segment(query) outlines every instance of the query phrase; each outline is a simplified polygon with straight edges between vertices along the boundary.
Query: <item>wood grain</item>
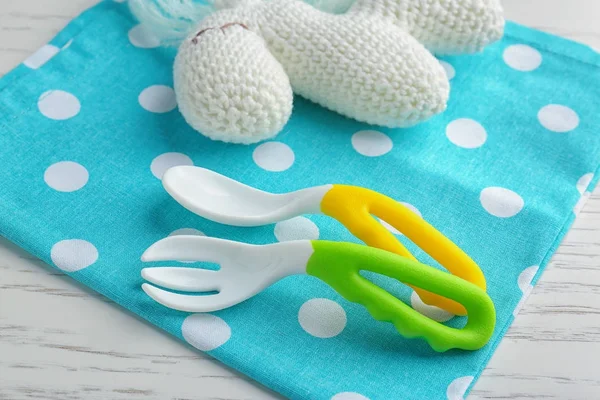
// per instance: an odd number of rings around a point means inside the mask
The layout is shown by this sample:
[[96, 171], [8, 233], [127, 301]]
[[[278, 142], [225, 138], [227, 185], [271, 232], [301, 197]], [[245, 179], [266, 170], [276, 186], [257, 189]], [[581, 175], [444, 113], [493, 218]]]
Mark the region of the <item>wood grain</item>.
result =
[[[0, 240], [0, 399], [228, 399], [232, 400], [279, 399], [277, 395], [170, 337], [109, 301], [48, 267], [8, 242]], [[517, 320], [511, 328], [472, 393], [471, 399], [600, 399], [600, 256], [600, 190], [596, 190], [556, 254]], [[97, 0], [1, 0], [0, 5], [0, 75], [7, 72], [48, 40], [72, 18]], [[527, 0], [508, 0], [504, 2], [509, 18], [534, 27], [578, 40], [600, 48], [600, 3], [595, 0]]]

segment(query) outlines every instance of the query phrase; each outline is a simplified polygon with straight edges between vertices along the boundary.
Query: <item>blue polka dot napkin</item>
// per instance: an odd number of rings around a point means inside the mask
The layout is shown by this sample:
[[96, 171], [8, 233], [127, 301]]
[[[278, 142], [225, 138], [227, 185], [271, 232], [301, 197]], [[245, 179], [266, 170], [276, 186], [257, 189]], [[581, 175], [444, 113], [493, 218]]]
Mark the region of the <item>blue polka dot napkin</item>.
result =
[[[87, 11], [25, 62], [0, 80], [0, 187], [0, 233], [28, 251], [180, 339], [292, 399], [342, 400], [415, 399], [461, 399], [474, 383], [596, 182], [600, 163], [600, 55], [588, 47], [509, 23], [505, 38], [479, 55], [446, 58], [442, 62], [451, 80], [452, 94], [447, 112], [410, 130], [377, 129], [342, 117], [297, 97], [292, 120], [274, 141], [247, 147], [209, 141], [188, 127], [176, 109], [171, 76], [173, 50], [158, 48], [158, 42], [137, 26], [124, 5], [109, 0]], [[269, 243], [303, 238], [356, 241], [340, 224], [324, 216], [306, 216], [260, 228], [235, 228], [209, 222], [183, 209], [163, 190], [160, 179], [169, 166], [193, 164], [211, 169], [262, 189], [279, 193], [327, 183], [354, 184], [382, 192], [404, 203], [451, 238], [477, 261], [487, 276], [489, 292], [497, 307], [497, 327], [491, 342], [480, 351], [436, 353], [423, 341], [401, 338], [391, 324], [376, 322], [363, 307], [347, 302], [325, 284], [309, 276], [288, 277], [241, 305], [217, 313], [192, 315], [163, 308], [140, 291], [141, 254], [150, 244], [171, 234], [206, 235], [253, 243]], [[375, 275], [372, 279], [429, 317], [457, 327], [465, 320], [424, 304], [409, 288]], [[424, 263], [434, 261], [389, 227]]]

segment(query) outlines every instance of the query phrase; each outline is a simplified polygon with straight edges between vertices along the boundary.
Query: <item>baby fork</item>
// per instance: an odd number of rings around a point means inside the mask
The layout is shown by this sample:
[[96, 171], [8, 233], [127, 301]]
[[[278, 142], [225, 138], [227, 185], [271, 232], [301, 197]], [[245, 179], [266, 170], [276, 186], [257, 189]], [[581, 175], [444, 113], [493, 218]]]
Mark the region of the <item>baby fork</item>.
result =
[[[458, 277], [412, 260], [384, 250], [350, 243], [321, 241], [296, 241], [265, 245], [254, 245], [214, 238], [194, 236], [173, 236], [159, 241], [148, 248], [141, 258], [146, 262], [181, 260], [217, 263], [221, 268], [216, 271], [197, 268], [173, 267], [155, 267], [142, 269], [142, 278], [153, 284], [143, 283], [142, 288], [153, 299], [164, 306], [186, 312], [210, 312], [230, 307], [248, 299], [277, 281], [289, 275], [308, 274], [321, 279], [349, 301], [362, 304], [376, 320], [392, 322], [399, 333], [408, 338], [423, 337], [435, 351], [443, 352], [453, 348], [475, 350], [484, 346], [492, 335], [495, 324], [495, 310], [492, 301], [483, 289]], [[361, 270], [375, 272], [453, 300], [464, 307], [469, 316], [466, 326], [461, 329], [452, 328], [427, 318], [392, 295], [359, 274]], [[158, 288], [152, 284], [169, 289], [186, 292], [219, 292], [200, 296], [175, 293]]]

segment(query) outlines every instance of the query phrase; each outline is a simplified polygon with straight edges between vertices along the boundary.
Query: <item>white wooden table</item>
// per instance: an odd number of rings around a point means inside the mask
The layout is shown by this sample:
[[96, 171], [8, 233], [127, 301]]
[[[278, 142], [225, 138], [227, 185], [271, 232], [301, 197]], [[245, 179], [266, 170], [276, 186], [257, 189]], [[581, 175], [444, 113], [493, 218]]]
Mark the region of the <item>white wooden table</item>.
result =
[[[34, 258], [9, 243], [0, 240], [0, 399], [120, 399], [124, 398], [191, 399], [277, 399], [277, 395], [207, 357], [189, 348], [63, 275], [50, 269]], [[472, 393], [471, 399], [600, 399], [600, 189], [589, 201], [537, 286], [527, 304], [510, 330]], [[48, 40], [72, 18], [98, 0], [0, 0], [0, 75], [7, 72]], [[600, 2], [596, 0], [504, 0], [508, 18], [600, 48]]]

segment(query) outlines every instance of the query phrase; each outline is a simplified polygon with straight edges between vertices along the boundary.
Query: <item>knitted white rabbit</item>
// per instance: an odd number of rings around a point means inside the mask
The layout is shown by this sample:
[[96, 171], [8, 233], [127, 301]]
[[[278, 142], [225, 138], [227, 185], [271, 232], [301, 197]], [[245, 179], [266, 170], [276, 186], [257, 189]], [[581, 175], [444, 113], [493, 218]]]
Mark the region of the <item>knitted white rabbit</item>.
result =
[[[191, 126], [210, 138], [229, 142], [249, 144], [272, 137], [280, 131], [288, 120], [292, 111], [293, 92], [348, 117], [371, 124], [392, 127], [406, 127], [419, 123], [444, 110], [449, 96], [449, 84], [442, 66], [432, 54], [456, 54], [477, 52], [502, 36], [504, 21], [499, 0], [355, 0], [347, 12], [336, 14], [324, 12], [300, 0], [214, 0], [215, 12], [201, 20], [189, 36], [181, 42], [174, 66], [174, 85], [180, 112]], [[139, 4], [136, 15], [141, 15]], [[138, 3], [145, 0], [131, 0]]]

